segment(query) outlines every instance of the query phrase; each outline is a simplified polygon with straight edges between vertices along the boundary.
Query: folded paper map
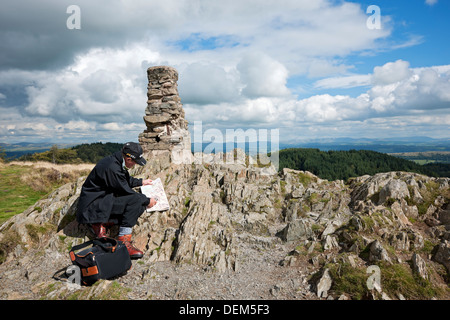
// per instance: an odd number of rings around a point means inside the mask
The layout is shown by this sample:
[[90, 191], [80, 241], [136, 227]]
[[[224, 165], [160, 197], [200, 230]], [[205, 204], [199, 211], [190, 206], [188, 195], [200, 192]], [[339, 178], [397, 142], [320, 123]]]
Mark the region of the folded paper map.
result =
[[158, 211], [165, 211], [170, 209], [170, 208], [167, 197], [165, 193], [163, 185], [160, 178], [155, 179], [157, 180], [153, 180], [151, 185], [142, 186], [141, 188], [141, 192], [149, 198], [154, 198], [157, 202], [153, 207], [149, 208], [147, 208], [147, 212]]

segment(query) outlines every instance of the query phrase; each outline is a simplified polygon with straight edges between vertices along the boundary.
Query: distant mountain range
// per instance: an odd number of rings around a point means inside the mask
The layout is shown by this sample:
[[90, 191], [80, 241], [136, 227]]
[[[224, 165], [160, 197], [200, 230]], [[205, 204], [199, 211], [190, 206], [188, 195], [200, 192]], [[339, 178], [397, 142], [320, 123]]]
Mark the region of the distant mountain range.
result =
[[[384, 153], [424, 152], [427, 151], [450, 151], [450, 138], [442, 139], [436, 139], [420, 136], [414, 137], [405, 137], [385, 139], [371, 138], [332, 138], [301, 140], [286, 142], [280, 142], [278, 147], [279, 149], [296, 148], [315, 148], [322, 151], [337, 150], [347, 151], [350, 150], [369, 150]], [[216, 152], [219, 150], [229, 151], [226, 144], [212, 143], [203, 143], [200, 151], [200, 144], [196, 145], [192, 144], [192, 150], [197, 152], [206, 150], [209, 152], [212, 150]], [[270, 142], [261, 142], [257, 143], [245, 143], [245, 151], [251, 154], [258, 152], [258, 144], [267, 149], [268, 152], [272, 151]], [[236, 142], [233, 146], [243, 148], [242, 144], [239, 146]]]
[[280, 142], [280, 149], [300, 147], [301, 148], [317, 148], [323, 151], [334, 150], [369, 150], [384, 153], [416, 152], [435, 151], [450, 151], [450, 138], [441, 139], [437, 139], [421, 136], [417, 136], [413, 137], [405, 137], [380, 139], [376, 138], [371, 139], [367, 138], [346, 138], [324, 139], [318, 139], [306, 141], [299, 141], [282, 144]]
[[[21, 142], [19, 143], [15, 143], [11, 144], [7, 143], [0, 143], [0, 147], [5, 151], [7, 158], [11, 159], [15, 159], [23, 155], [44, 152], [50, 150], [55, 143], [46, 142], [40, 143]], [[55, 144], [61, 149], [65, 148], [69, 148], [78, 144], [74, 143], [66, 143], [64, 144]]]
[[[423, 152], [428, 151], [450, 151], [450, 138], [436, 139], [424, 136], [416, 136], [412, 137], [386, 138], [352, 138], [348, 137], [340, 138], [324, 138], [305, 140], [299, 139], [295, 141], [283, 142], [279, 142], [278, 149], [297, 148], [316, 148], [322, 151], [335, 150], [369, 150], [384, 153]], [[205, 151], [210, 153], [231, 151], [227, 149], [238, 147], [244, 149], [247, 153], [254, 154], [258, 152], [258, 148], [263, 147], [263, 151], [271, 152], [277, 150], [271, 150], [271, 143], [263, 141], [258, 143], [250, 143], [246, 142], [245, 145], [235, 143], [230, 146], [225, 143], [217, 143], [205, 142], [201, 144], [196, 144], [192, 143], [192, 151], [195, 152]], [[37, 143], [21, 142], [12, 144], [4, 143], [0, 143], [0, 147], [3, 148], [8, 158], [17, 158], [24, 154], [48, 151], [55, 143]], [[57, 144], [58, 148], [70, 148], [81, 143], [66, 143], [64, 144]]]

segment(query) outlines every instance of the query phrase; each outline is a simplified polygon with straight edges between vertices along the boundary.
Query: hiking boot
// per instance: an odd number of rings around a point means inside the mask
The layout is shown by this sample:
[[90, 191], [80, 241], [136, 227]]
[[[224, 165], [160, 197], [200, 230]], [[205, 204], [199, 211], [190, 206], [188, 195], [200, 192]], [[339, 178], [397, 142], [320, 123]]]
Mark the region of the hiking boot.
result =
[[138, 249], [132, 245], [131, 236], [132, 238], [131, 234], [127, 234], [129, 235], [120, 236], [116, 239], [123, 242], [127, 248], [129, 254], [131, 259], [139, 259], [143, 257], [143, 252]]
[[107, 236], [106, 231], [106, 227], [104, 223], [94, 223], [96, 224], [91, 224], [92, 229], [94, 233], [97, 238], [102, 238]]
[[107, 237], [107, 228], [110, 228], [116, 224], [114, 221], [109, 221], [105, 223], [101, 223], [91, 224], [92, 229], [96, 237], [99, 238]]

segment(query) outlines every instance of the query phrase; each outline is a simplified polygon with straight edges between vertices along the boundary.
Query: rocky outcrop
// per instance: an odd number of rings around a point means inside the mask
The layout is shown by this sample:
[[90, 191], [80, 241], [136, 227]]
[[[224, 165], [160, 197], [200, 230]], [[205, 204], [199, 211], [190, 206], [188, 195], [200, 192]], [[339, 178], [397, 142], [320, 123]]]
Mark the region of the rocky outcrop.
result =
[[[354, 270], [362, 270], [373, 264], [396, 266], [401, 265], [434, 287], [445, 287], [445, 273], [449, 272], [449, 226], [446, 213], [448, 209], [448, 179], [439, 179], [402, 172], [380, 174], [370, 177], [358, 177], [346, 184], [342, 181], [325, 181], [307, 172], [286, 169], [267, 175], [260, 174], [261, 168], [245, 164], [171, 165], [163, 171], [157, 171], [151, 159], [146, 167], [140, 170], [139, 176], [161, 177], [171, 205], [171, 211], [144, 213], [133, 230], [136, 245], [146, 251], [143, 259], [135, 264], [135, 280], [130, 280], [129, 275], [116, 280], [134, 291], [140, 281], [151, 282], [152, 277], [148, 277], [149, 267], [170, 262], [170, 268], [196, 265], [201, 266], [205, 277], [215, 277], [221, 274], [235, 273], [236, 277], [247, 275], [250, 263], [261, 268], [260, 253], [277, 252], [263, 259], [278, 259], [276, 272], [292, 272], [300, 270], [314, 279], [314, 272], [323, 275], [314, 283], [304, 281], [295, 288], [296, 292], [304, 292], [303, 298], [325, 298], [352, 297], [352, 292], [336, 292], [340, 280], [332, 270], [337, 264], [351, 265]], [[11, 283], [11, 289], [23, 283], [23, 298], [39, 297], [52, 298], [39, 289], [57, 280], [52, 280], [53, 272], [68, 265], [67, 249], [92, 237], [90, 230], [75, 221], [75, 208], [83, 178], [64, 186], [22, 213], [12, 218], [0, 227], [0, 241], [5, 258], [0, 268], [3, 283]], [[287, 298], [282, 294], [291, 286], [274, 283], [267, 290], [267, 298]], [[59, 296], [68, 297], [76, 289], [61, 289]], [[3, 299], [17, 296], [8, 290], [1, 293]], [[431, 219], [435, 219], [432, 225], [426, 223]], [[135, 293], [140, 298], [149, 296]], [[111, 236], [118, 230], [111, 229]], [[382, 192], [387, 196], [376, 196]], [[412, 200], [415, 193], [417, 201]]]

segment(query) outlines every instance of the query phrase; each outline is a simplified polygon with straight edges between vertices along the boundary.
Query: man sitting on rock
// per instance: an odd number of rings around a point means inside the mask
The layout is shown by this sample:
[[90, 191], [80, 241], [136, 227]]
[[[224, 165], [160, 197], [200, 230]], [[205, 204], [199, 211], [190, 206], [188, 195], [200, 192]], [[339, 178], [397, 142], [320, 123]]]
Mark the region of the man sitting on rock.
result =
[[142, 166], [146, 164], [146, 160], [142, 156], [143, 151], [141, 146], [137, 143], [129, 142], [123, 146], [122, 150], [100, 160], [90, 173], [87, 178], [82, 187], [77, 210], [77, 221], [82, 224], [90, 224], [97, 238], [106, 237], [106, 227], [110, 227], [114, 222], [114, 218], [119, 224], [119, 234], [117, 239], [124, 242], [132, 259], [141, 259], [144, 253], [132, 245], [131, 239], [132, 227], [137, 223], [137, 219], [142, 215], [146, 208], [150, 208], [156, 204], [156, 200], [148, 198], [143, 194], [135, 192], [132, 188], [151, 184], [152, 180], [137, 179], [130, 176], [128, 170], [132, 168], [137, 164]]

